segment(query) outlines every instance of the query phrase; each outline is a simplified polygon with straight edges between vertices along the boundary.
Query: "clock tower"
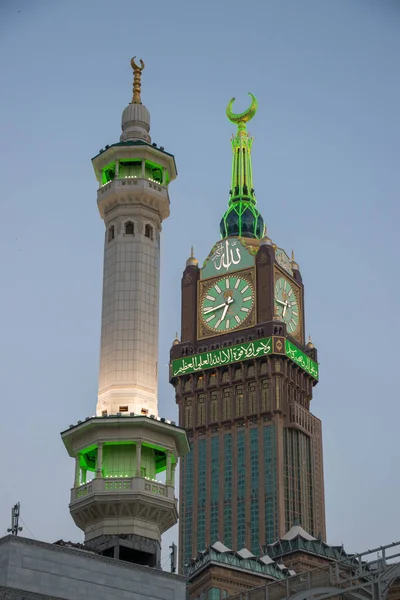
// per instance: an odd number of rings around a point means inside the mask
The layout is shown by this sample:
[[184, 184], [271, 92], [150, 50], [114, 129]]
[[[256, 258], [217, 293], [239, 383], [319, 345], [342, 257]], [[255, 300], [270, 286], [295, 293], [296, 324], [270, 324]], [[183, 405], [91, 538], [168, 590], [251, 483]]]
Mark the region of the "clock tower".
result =
[[180, 423], [187, 430], [191, 451], [181, 462], [180, 503], [180, 567], [217, 540], [235, 550], [246, 548], [259, 555], [260, 548], [282, 536], [298, 521], [312, 536], [325, 538], [325, 518], [321, 422], [310, 411], [313, 388], [318, 382], [317, 350], [311, 342], [305, 342], [304, 287], [298, 263], [267, 236], [263, 218], [257, 208], [252, 172], [251, 151], [253, 141], [245, 126], [257, 111], [257, 99], [250, 93], [251, 107], [241, 114], [232, 113], [233, 98], [227, 106], [227, 116], [238, 128], [232, 139], [232, 178], [228, 208], [220, 223], [221, 240], [216, 243], [201, 268], [192, 251], [182, 277], [182, 309], [181, 338], [174, 341], [171, 351], [170, 380], [175, 389]]

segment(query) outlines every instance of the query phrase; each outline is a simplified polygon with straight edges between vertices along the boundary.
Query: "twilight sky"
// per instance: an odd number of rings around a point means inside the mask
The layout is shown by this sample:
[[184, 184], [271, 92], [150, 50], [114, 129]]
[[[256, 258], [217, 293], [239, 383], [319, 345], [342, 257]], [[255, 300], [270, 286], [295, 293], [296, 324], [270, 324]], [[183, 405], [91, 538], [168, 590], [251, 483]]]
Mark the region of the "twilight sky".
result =
[[[80, 542], [83, 537], [68, 514], [69, 491], [73, 482], [74, 464], [65, 451], [58, 432], [95, 411], [98, 373], [104, 227], [96, 207], [96, 182], [90, 160], [104, 145], [119, 141], [121, 112], [131, 99], [132, 76], [129, 61], [134, 54], [146, 62], [141, 98], [152, 114], [152, 140], [175, 155], [179, 176], [170, 186], [171, 216], [163, 225], [162, 240], [160, 322], [160, 416], [175, 419], [177, 412], [167, 367], [170, 345], [180, 324], [180, 280], [192, 243], [201, 262], [219, 237], [219, 222], [228, 201], [231, 153], [229, 138], [234, 129], [225, 116], [226, 103], [235, 95], [237, 113], [247, 108], [249, 90], [257, 96], [260, 109], [248, 129], [254, 135], [253, 168], [257, 200], [272, 239], [289, 252], [294, 249], [306, 289], [306, 330], [319, 350], [320, 378], [311, 409], [323, 422], [327, 527], [329, 542], [357, 552], [400, 539], [398, 512], [400, 482], [399, 407], [397, 345], [400, 336], [399, 231], [400, 79], [400, 4], [399, 0], [258, 0], [154, 1], [150, 4], [123, 0], [115, 4], [101, 0], [2, 0], [0, 8], [0, 51], [1, 55], [0, 134], [2, 224], [0, 274], [0, 374], [1, 388], [0, 451], [3, 467], [0, 488], [0, 536], [7, 532], [12, 504], [20, 500], [25, 535], [51, 542], [61, 538]], [[177, 534], [175, 527], [164, 537], [164, 557]]]

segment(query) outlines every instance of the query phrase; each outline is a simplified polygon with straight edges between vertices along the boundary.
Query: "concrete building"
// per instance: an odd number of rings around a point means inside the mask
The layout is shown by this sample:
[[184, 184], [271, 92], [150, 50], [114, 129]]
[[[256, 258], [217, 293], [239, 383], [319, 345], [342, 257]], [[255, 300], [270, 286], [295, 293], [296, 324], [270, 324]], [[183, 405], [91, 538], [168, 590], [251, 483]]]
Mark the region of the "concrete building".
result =
[[149, 599], [172, 600], [186, 600], [186, 578], [156, 569], [106, 557], [76, 546], [51, 544], [14, 536], [7, 536], [0, 539], [0, 600], [140, 600]]

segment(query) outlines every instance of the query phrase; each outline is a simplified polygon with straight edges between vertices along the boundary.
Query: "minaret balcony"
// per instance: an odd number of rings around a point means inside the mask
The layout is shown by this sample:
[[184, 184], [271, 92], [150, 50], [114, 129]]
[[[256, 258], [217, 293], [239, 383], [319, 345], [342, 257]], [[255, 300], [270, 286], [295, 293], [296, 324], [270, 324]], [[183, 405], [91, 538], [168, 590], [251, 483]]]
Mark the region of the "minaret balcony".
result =
[[150, 498], [155, 497], [161, 499], [169, 500], [175, 504], [174, 487], [166, 485], [164, 483], [144, 477], [98, 477], [86, 483], [71, 489], [71, 506], [82, 501], [91, 496], [101, 494], [107, 496], [111, 491], [114, 495], [116, 491], [122, 495], [143, 494]]
[[153, 539], [160, 539], [161, 534], [177, 523], [178, 517], [178, 510], [177, 501], [174, 495], [174, 488], [159, 482], [141, 477], [128, 478], [124, 477], [99, 477], [71, 490], [70, 513], [76, 525], [85, 532], [85, 539], [89, 540], [105, 534], [115, 535], [121, 533], [121, 529], [128, 534], [139, 534], [146, 521], [146, 536]]
[[104, 218], [105, 214], [114, 207], [119, 205], [132, 206], [136, 205], [147, 206], [159, 212], [162, 221], [170, 215], [170, 203], [168, 191], [166, 187], [151, 179], [136, 177], [127, 177], [114, 179], [104, 184], [98, 189], [97, 196], [97, 203], [101, 217]]

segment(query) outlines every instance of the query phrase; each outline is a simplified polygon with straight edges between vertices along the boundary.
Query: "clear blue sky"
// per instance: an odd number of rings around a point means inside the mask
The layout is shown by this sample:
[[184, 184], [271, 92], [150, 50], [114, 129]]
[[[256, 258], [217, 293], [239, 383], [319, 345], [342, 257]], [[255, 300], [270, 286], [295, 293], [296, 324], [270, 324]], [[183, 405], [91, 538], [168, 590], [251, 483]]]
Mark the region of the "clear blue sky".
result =
[[[3, 0], [0, 9], [0, 51], [2, 56], [0, 110], [1, 193], [2, 205], [0, 324], [0, 373], [1, 389], [0, 454], [2, 458], [0, 493], [0, 534], [6, 533], [12, 504], [21, 501], [23, 521], [39, 540], [82, 540], [69, 515], [68, 504], [74, 469], [58, 433], [79, 419], [94, 414], [96, 404], [102, 281], [103, 224], [96, 208], [96, 183], [90, 160], [104, 145], [119, 141], [121, 112], [130, 100], [132, 80], [129, 62], [133, 54], [146, 61], [141, 97], [151, 113], [153, 140], [175, 155], [180, 177], [170, 186], [171, 216], [163, 226], [162, 251], [160, 347], [160, 414], [173, 419], [177, 413], [167, 367], [170, 345], [180, 324], [180, 278], [192, 243], [201, 261], [219, 237], [218, 226], [228, 199], [231, 154], [229, 139], [234, 127], [224, 117], [227, 100], [236, 95], [238, 111], [246, 108], [248, 90], [257, 95], [260, 108], [249, 129], [255, 137], [253, 148], [254, 182], [259, 205], [273, 241], [296, 254], [306, 288], [306, 327], [319, 351], [321, 377], [311, 409], [323, 422], [328, 540], [353, 552], [400, 539], [398, 512], [400, 477], [398, 358], [400, 284], [399, 279], [400, 2], [396, 0], [256, 0], [251, 3], [222, 0], [112, 3], [101, 0]], [[175, 530], [165, 538], [165, 547], [177, 536]]]

